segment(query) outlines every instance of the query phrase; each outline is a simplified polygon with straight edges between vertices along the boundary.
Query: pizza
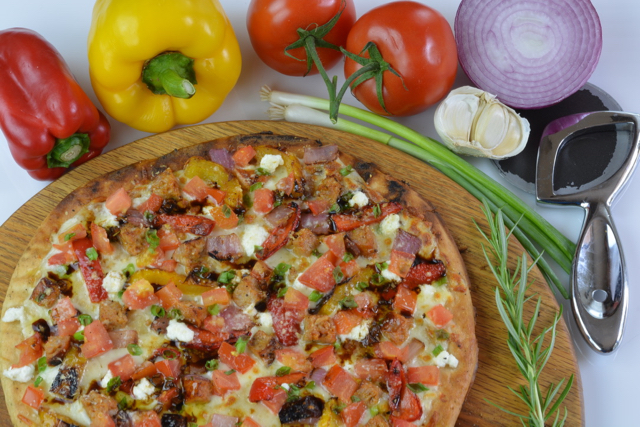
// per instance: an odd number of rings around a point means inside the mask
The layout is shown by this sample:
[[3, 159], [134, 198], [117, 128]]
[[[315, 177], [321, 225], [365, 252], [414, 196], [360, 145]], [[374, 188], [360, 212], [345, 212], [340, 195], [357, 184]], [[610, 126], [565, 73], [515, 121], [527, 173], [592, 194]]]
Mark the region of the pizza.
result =
[[2, 310], [2, 384], [13, 424], [24, 426], [257, 426], [298, 425], [341, 426], [453, 426], [476, 371], [477, 349], [468, 277], [458, 249], [432, 205], [400, 181], [332, 146], [311, 139], [265, 133], [228, 137], [196, 145], [110, 173], [75, 190], [53, 210], [36, 233], [12, 278]]

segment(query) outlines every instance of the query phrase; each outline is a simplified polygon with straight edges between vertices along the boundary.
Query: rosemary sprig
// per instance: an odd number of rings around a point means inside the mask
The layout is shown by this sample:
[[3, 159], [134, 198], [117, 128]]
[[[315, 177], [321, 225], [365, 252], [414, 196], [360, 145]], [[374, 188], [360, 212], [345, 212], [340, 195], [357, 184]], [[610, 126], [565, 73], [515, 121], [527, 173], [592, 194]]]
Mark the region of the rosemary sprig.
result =
[[[483, 251], [488, 264], [498, 283], [495, 292], [496, 304], [501, 317], [508, 330], [508, 346], [527, 385], [522, 385], [516, 390], [510, 387], [508, 388], [525, 403], [529, 410], [528, 414], [519, 414], [508, 410], [488, 400], [487, 402], [512, 415], [519, 418], [524, 427], [545, 427], [545, 421], [553, 417], [552, 427], [559, 427], [565, 424], [568, 414], [566, 407], [562, 418], [559, 408], [571, 389], [574, 377], [572, 374], [567, 382], [563, 379], [557, 384], [551, 383], [544, 394], [539, 384], [540, 375], [551, 355], [555, 342], [557, 325], [561, 317], [562, 309], [557, 313], [551, 325], [543, 329], [539, 335], [534, 336], [533, 332], [541, 305], [541, 299], [538, 298], [534, 312], [530, 320], [526, 322], [524, 318], [524, 305], [534, 297], [525, 295], [529, 287], [528, 274], [538, 261], [538, 258], [528, 267], [526, 252], [518, 259], [515, 271], [512, 274], [507, 265], [508, 257], [508, 240], [513, 230], [507, 234], [505, 230], [505, 221], [499, 209], [493, 217], [489, 205], [485, 199], [483, 210], [489, 224], [490, 236], [486, 235], [476, 223], [476, 227], [488, 243], [490, 251], [483, 245]], [[548, 347], [544, 348], [544, 340], [549, 335]]]

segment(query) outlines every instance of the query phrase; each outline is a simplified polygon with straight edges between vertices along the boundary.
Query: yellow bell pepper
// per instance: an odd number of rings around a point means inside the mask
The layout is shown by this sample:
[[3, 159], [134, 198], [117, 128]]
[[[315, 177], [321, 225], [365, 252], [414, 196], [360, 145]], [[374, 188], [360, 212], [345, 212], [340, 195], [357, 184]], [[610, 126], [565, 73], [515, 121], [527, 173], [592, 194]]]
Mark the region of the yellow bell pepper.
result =
[[88, 40], [89, 71], [93, 88], [104, 109], [116, 119], [142, 131], [159, 132], [167, 130], [178, 124], [192, 124], [204, 120], [217, 110], [236, 83], [241, 70], [241, 54], [234, 31], [218, 0], [98, 0], [95, 5]]

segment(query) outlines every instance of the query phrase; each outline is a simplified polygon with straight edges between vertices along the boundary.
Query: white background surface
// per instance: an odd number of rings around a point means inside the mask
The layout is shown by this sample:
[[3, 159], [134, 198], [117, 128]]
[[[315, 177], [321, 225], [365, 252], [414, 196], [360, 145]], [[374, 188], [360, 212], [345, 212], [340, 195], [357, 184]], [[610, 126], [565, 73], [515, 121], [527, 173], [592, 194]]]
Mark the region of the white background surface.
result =
[[[640, 228], [637, 220], [640, 209], [640, 177], [636, 175], [613, 208], [613, 215], [626, 254], [630, 292], [629, 316], [624, 340], [618, 352], [610, 356], [599, 356], [590, 351], [582, 341], [567, 306], [565, 317], [572, 331], [580, 365], [585, 399], [586, 425], [590, 427], [611, 426], [638, 426], [638, 385], [640, 381], [640, 367], [637, 360], [640, 349], [639, 283], [640, 279]], [[603, 50], [598, 66], [589, 81], [612, 95], [626, 111], [640, 113], [640, 59], [637, 50], [640, 39], [640, 2], [633, 0], [592, 0], [601, 18], [603, 33]], [[85, 91], [97, 102], [89, 81], [86, 44], [93, 4], [91, 0], [0, 0], [0, 29], [22, 26], [40, 33], [59, 50]], [[240, 79], [221, 109], [204, 122], [257, 119], [266, 119], [266, 104], [259, 101], [258, 90], [264, 83], [281, 90], [324, 96], [325, 90], [318, 76], [303, 78], [282, 76], [262, 64], [251, 48], [245, 25], [245, 18], [249, 0], [221, 0], [233, 25], [240, 43], [243, 57], [243, 69]], [[14, 163], [2, 134], [0, 135], [0, 224], [7, 220], [18, 208], [48, 184], [34, 180]], [[582, 211], [578, 208], [545, 208], [536, 206], [533, 195], [513, 190], [525, 200], [575, 242], [580, 230]], [[111, 119], [112, 138], [107, 151], [148, 135]], [[427, 135], [436, 136], [432, 122], [434, 108], [424, 113], [400, 121]], [[452, 25], [459, 2], [450, 0], [421, 0], [442, 13]], [[358, 16], [373, 7], [386, 2], [381, 0], [355, 0]], [[503, 183], [493, 166], [483, 160], [473, 162]], [[339, 75], [341, 84], [344, 80], [341, 67], [337, 66], [329, 72]], [[460, 71], [456, 86], [469, 82]], [[354, 105], [360, 104], [348, 95], [345, 102]]]

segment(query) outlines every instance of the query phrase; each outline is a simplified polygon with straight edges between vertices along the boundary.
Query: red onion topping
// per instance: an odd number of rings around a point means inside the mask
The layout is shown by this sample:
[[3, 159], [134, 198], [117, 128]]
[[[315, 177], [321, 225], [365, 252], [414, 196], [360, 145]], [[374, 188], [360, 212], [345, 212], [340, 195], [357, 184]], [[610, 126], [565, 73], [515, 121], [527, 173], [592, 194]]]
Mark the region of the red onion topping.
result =
[[240, 238], [234, 233], [229, 235], [210, 237], [207, 240], [207, 252], [216, 259], [221, 260], [234, 260], [244, 255], [244, 252]]
[[293, 209], [288, 205], [280, 205], [274, 209], [268, 214], [265, 217], [266, 221], [274, 227], [278, 227], [282, 226], [287, 223], [288, 220], [293, 213], [295, 213], [295, 209]]
[[145, 218], [143, 213], [135, 209], [129, 208], [125, 214], [125, 219], [128, 223], [138, 227], [150, 227], [151, 225]]
[[212, 161], [221, 165], [228, 170], [233, 170], [235, 167], [235, 163], [231, 155], [228, 150], [223, 148], [219, 149], [211, 149], [209, 152], [209, 156]]
[[234, 427], [239, 423], [239, 418], [218, 414], [214, 414], [211, 419], [210, 425], [218, 427]]
[[399, 229], [393, 243], [392, 249], [404, 252], [410, 254], [414, 255], [419, 251], [422, 244], [421, 239], [401, 229]]
[[251, 318], [234, 305], [230, 305], [221, 311], [220, 316], [225, 320], [224, 332], [235, 333], [248, 331], [252, 328], [254, 324]]
[[310, 379], [316, 383], [317, 384], [322, 384], [322, 382], [326, 376], [328, 371], [322, 368], [316, 368], [312, 373]]
[[303, 214], [301, 217], [301, 228], [305, 228], [311, 231], [316, 234], [320, 234], [321, 235], [330, 233], [329, 214], [327, 213], [323, 213], [318, 215], [308, 214]]
[[409, 363], [418, 355], [424, 350], [425, 346], [419, 339], [413, 338], [403, 349], [403, 354], [402, 361], [405, 363]]
[[574, 114], [556, 119], [550, 122], [544, 129], [541, 138], [541, 140], [547, 136], [554, 134], [558, 132], [576, 124], [582, 120], [582, 119], [591, 114], [591, 112], [584, 113], [580, 113]]
[[124, 348], [131, 344], [138, 344], [138, 332], [135, 330], [118, 330], [109, 332], [109, 335], [112, 341], [115, 348]]
[[494, 0], [462, 0], [458, 9], [454, 26], [460, 64], [471, 81], [479, 88], [496, 95], [500, 101], [512, 107], [526, 109], [540, 108], [557, 103], [579, 90], [587, 81], [595, 69], [602, 49], [602, 31], [600, 21], [595, 9], [589, 0], [528, 0], [516, 1]]
[[305, 164], [309, 164], [324, 163], [332, 161], [337, 159], [338, 153], [338, 147], [335, 145], [325, 145], [327, 146], [313, 147], [307, 147], [305, 148], [303, 160]]

